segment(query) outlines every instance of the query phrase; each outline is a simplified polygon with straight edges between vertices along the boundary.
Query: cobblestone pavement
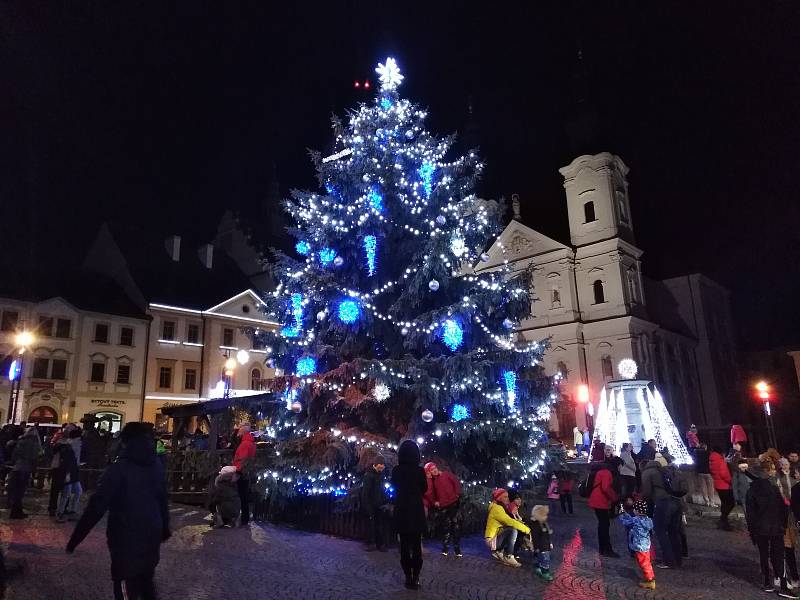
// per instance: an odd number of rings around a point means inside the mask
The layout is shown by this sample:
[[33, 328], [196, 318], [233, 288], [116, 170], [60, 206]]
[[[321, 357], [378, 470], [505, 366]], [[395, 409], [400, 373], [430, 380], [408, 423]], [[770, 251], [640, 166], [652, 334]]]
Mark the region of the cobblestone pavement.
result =
[[[657, 591], [648, 591], [637, 588], [639, 573], [633, 560], [624, 552], [624, 532], [618, 524], [612, 525], [613, 542], [623, 558], [601, 560], [596, 551], [595, 519], [583, 505], [574, 517], [557, 516], [551, 520], [555, 529], [554, 582], [547, 584], [533, 578], [530, 555], [523, 556], [524, 567], [516, 570], [490, 560], [478, 535], [464, 541], [464, 558], [442, 557], [435, 543], [426, 544], [421, 592], [404, 590], [397, 551], [366, 553], [360, 543], [263, 524], [253, 524], [248, 528], [211, 530], [203, 519], [205, 510], [176, 505], [172, 510], [173, 537], [162, 548], [162, 559], [156, 575], [161, 599], [196, 600], [244, 597], [275, 599], [371, 599], [502, 600], [540, 598], [548, 600], [684, 599], [688, 600], [765, 598], [759, 587], [757, 555], [744, 531], [726, 532], [715, 530], [709, 520], [691, 520], [688, 532], [691, 557], [680, 570], [657, 570]], [[72, 556], [63, 551], [73, 524], [60, 525], [45, 516], [35, 516], [24, 523], [2, 520], [0, 530], [8, 558], [23, 558], [29, 567], [24, 575], [10, 582], [7, 597], [11, 600], [88, 600], [112, 598], [108, 559], [102, 522]]]

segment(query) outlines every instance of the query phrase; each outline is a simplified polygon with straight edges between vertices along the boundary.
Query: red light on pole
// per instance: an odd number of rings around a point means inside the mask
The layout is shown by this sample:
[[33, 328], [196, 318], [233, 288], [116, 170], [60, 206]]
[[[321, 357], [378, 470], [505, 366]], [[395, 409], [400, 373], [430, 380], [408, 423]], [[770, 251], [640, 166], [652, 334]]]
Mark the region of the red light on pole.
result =
[[370, 84], [369, 80], [366, 80], [364, 83], [364, 87], [365, 89], [369, 89], [370, 88]]
[[359, 81], [355, 81], [354, 84], [354, 88], [358, 88], [360, 87], [360, 83]]
[[770, 399], [770, 386], [764, 381], [759, 381], [755, 386], [757, 393], [759, 399], [763, 402], [768, 402]]

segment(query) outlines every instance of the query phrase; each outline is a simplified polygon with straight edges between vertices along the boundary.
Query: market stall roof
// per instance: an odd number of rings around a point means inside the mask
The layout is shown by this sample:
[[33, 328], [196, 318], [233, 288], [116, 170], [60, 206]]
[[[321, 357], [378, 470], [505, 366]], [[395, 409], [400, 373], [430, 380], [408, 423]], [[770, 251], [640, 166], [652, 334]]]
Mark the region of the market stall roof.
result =
[[161, 408], [161, 413], [173, 418], [181, 418], [208, 415], [222, 412], [235, 405], [240, 405], [253, 403], [274, 402], [283, 402], [283, 400], [277, 400], [274, 393], [270, 392], [250, 395], [245, 397], [238, 397], [222, 398], [199, 402], [190, 403], [165, 407]]

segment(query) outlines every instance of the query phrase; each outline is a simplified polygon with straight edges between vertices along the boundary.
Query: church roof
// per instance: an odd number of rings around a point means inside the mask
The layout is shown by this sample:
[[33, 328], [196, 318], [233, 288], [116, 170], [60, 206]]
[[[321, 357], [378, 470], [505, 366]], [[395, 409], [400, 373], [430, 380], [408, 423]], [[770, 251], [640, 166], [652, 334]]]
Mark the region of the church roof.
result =
[[476, 265], [476, 270], [483, 270], [499, 266], [506, 260], [513, 262], [528, 258], [539, 257], [554, 252], [561, 251], [572, 252], [571, 248], [513, 219], [498, 237], [487, 252], [490, 256], [488, 263]]

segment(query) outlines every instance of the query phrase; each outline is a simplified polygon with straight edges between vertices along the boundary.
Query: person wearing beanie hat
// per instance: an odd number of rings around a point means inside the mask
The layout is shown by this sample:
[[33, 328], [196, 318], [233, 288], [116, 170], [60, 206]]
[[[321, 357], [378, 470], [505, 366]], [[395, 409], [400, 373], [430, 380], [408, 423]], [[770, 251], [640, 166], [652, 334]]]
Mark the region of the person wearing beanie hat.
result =
[[371, 551], [373, 548], [379, 551], [386, 552], [386, 537], [385, 533], [386, 527], [384, 515], [382, 508], [386, 503], [384, 480], [385, 458], [380, 454], [375, 454], [371, 460], [362, 480], [361, 499], [361, 506], [369, 521], [370, 526], [365, 550]]
[[442, 555], [447, 556], [449, 552], [449, 545], [452, 541], [455, 556], [459, 558], [463, 556], [460, 546], [461, 528], [462, 517], [460, 509], [462, 488], [459, 480], [451, 473], [447, 471], [441, 471], [435, 462], [427, 462], [424, 468], [427, 481], [427, 488], [424, 498], [425, 507], [433, 517], [435, 528], [444, 531], [442, 550]]
[[159, 554], [160, 544], [171, 536], [164, 469], [156, 457], [152, 425], [141, 423], [127, 423], [121, 435], [122, 450], [117, 460], [106, 468], [66, 547], [71, 554], [108, 510], [107, 541], [111, 557], [111, 569], [115, 598], [155, 598], [154, 574], [160, 558]]
[[531, 529], [522, 522], [518, 521], [507, 514], [506, 507], [509, 502], [508, 491], [502, 488], [496, 488], [492, 494], [492, 502], [489, 509], [484, 536], [486, 544], [492, 552], [493, 557], [507, 565], [520, 568], [521, 564], [513, 556], [514, 547], [518, 533], [529, 534]]
[[655, 578], [650, 556], [650, 538], [653, 527], [653, 521], [647, 516], [648, 506], [645, 500], [641, 499], [635, 501], [632, 506], [632, 513], [623, 511], [618, 518], [627, 531], [628, 545], [630, 551], [634, 556], [643, 574], [644, 579], [638, 585], [645, 589], [655, 589]]

